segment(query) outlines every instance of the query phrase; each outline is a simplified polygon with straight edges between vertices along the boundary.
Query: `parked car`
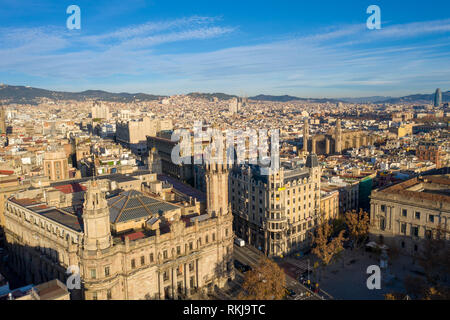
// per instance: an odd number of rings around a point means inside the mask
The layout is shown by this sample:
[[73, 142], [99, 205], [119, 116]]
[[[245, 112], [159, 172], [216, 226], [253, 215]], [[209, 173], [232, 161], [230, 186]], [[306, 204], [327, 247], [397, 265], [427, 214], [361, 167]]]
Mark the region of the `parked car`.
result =
[[234, 243], [240, 247], [246, 246], [245, 245], [245, 241], [243, 239], [239, 238], [235, 238]]

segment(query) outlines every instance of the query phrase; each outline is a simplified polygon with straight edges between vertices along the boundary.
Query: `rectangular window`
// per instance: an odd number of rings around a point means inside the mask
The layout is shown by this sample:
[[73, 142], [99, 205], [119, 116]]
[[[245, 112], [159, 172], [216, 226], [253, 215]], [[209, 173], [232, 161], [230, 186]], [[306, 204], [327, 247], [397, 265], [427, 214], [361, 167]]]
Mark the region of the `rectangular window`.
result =
[[164, 250], [163, 253], [163, 257], [164, 259], [168, 259], [168, 254], [167, 250]]
[[213, 233], [212, 236], [212, 241], [215, 241], [215, 233]]
[[191, 250], [192, 252], [193, 248], [193, 242], [190, 242], [189, 245], [189, 250]]
[[132, 259], [131, 262], [131, 268], [133, 269], [137, 268], [136, 267], [135, 259]]
[[110, 275], [110, 267], [108, 266], [106, 267], [105, 268], [105, 275], [106, 277]]
[[181, 253], [181, 247], [179, 246], [178, 245], [176, 251], [177, 249], [177, 255], [180, 255]]
[[416, 219], [420, 219], [420, 212], [415, 212], [415, 217]]
[[152, 263], [154, 260], [154, 256], [152, 252], [150, 255], [150, 262]]
[[418, 237], [419, 233], [419, 230], [417, 226], [413, 226], [412, 228], [411, 226], [411, 234], [416, 237]]
[[91, 277], [92, 279], [96, 279], [96, 269], [91, 269], [90, 271]]
[[402, 215], [403, 217], [407, 217], [407, 209], [402, 209]]
[[141, 256], [141, 265], [144, 265], [145, 263], [145, 257], [143, 256]]
[[381, 205], [381, 211], [384, 212], [385, 212], [386, 208], [385, 205]]
[[97, 292], [93, 292], [92, 295], [92, 300], [97, 300], [98, 299], [97, 294]]
[[108, 289], [107, 292], [107, 300], [111, 300], [112, 298], [112, 296], [111, 289]]
[[163, 274], [163, 280], [165, 281], [169, 280], [169, 276], [167, 271], [166, 270]]
[[434, 215], [429, 215], [429, 222], [434, 223]]
[[401, 232], [402, 234], [406, 234], [406, 223], [402, 223], [401, 226]]

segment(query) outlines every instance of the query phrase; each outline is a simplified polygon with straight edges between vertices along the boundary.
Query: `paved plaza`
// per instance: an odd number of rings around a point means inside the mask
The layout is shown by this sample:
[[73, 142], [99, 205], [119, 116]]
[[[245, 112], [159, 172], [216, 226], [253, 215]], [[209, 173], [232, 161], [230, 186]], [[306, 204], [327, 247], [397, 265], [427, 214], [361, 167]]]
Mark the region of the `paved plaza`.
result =
[[[414, 262], [411, 257], [401, 256], [395, 259], [389, 267], [389, 274], [382, 272], [381, 289], [368, 290], [367, 285], [367, 280], [370, 274], [367, 274], [367, 267], [371, 265], [379, 265], [380, 263], [378, 254], [366, 252], [362, 249], [351, 250], [347, 249], [342, 256], [333, 260], [331, 264], [324, 268], [317, 268], [311, 277], [311, 281], [319, 281], [320, 288], [338, 300], [344, 299], [355, 300], [383, 300], [386, 293], [397, 292], [404, 292], [403, 280], [407, 275], [420, 277], [420, 267]], [[312, 265], [316, 260], [313, 255], [309, 255], [301, 259], [302, 263], [309, 258]]]

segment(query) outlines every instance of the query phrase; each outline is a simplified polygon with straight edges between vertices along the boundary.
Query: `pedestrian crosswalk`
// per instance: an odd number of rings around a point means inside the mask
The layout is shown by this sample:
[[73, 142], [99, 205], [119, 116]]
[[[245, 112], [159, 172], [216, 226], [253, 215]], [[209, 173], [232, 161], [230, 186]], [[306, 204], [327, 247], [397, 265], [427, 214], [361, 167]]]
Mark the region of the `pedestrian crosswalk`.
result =
[[[298, 260], [296, 259], [292, 259], [288, 258], [287, 261], [288, 262], [293, 265], [302, 270], [302, 272], [307, 271], [308, 269], [308, 263], [305, 261]], [[312, 268], [310, 264], [309, 266], [309, 270], [312, 271]]]

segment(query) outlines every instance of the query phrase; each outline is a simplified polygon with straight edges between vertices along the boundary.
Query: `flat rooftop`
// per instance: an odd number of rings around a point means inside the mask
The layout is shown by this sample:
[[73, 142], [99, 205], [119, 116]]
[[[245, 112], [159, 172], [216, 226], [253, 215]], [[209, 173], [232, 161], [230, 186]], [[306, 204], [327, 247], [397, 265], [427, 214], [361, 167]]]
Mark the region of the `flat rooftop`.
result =
[[197, 189], [194, 188], [182, 182], [177, 179], [167, 175], [162, 174], [158, 174], [158, 180], [163, 182], [167, 182], [171, 184], [175, 190], [189, 197], [189, 196], [193, 198], [193, 199], [197, 199], [200, 202], [205, 202], [206, 200], [206, 194]]
[[33, 288], [35, 291], [39, 296], [41, 300], [54, 300], [69, 294], [68, 290], [65, 287], [59, 280], [56, 279], [51, 281], [38, 285]]
[[10, 200], [15, 203], [30, 210], [39, 214], [49, 219], [59, 223], [72, 229], [78, 232], [82, 231], [82, 219], [74, 214], [58, 208], [53, 207], [49, 207], [44, 203], [40, 202], [35, 199], [25, 198], [21, 199], [11, 198]]
[[392, 186], [379, 190], [379, 192], [386, 193], [397, 194], [411, 198], [413, 198], [450, 203], [450, 175], [434, 175], [430, 176], [416, 177]]

